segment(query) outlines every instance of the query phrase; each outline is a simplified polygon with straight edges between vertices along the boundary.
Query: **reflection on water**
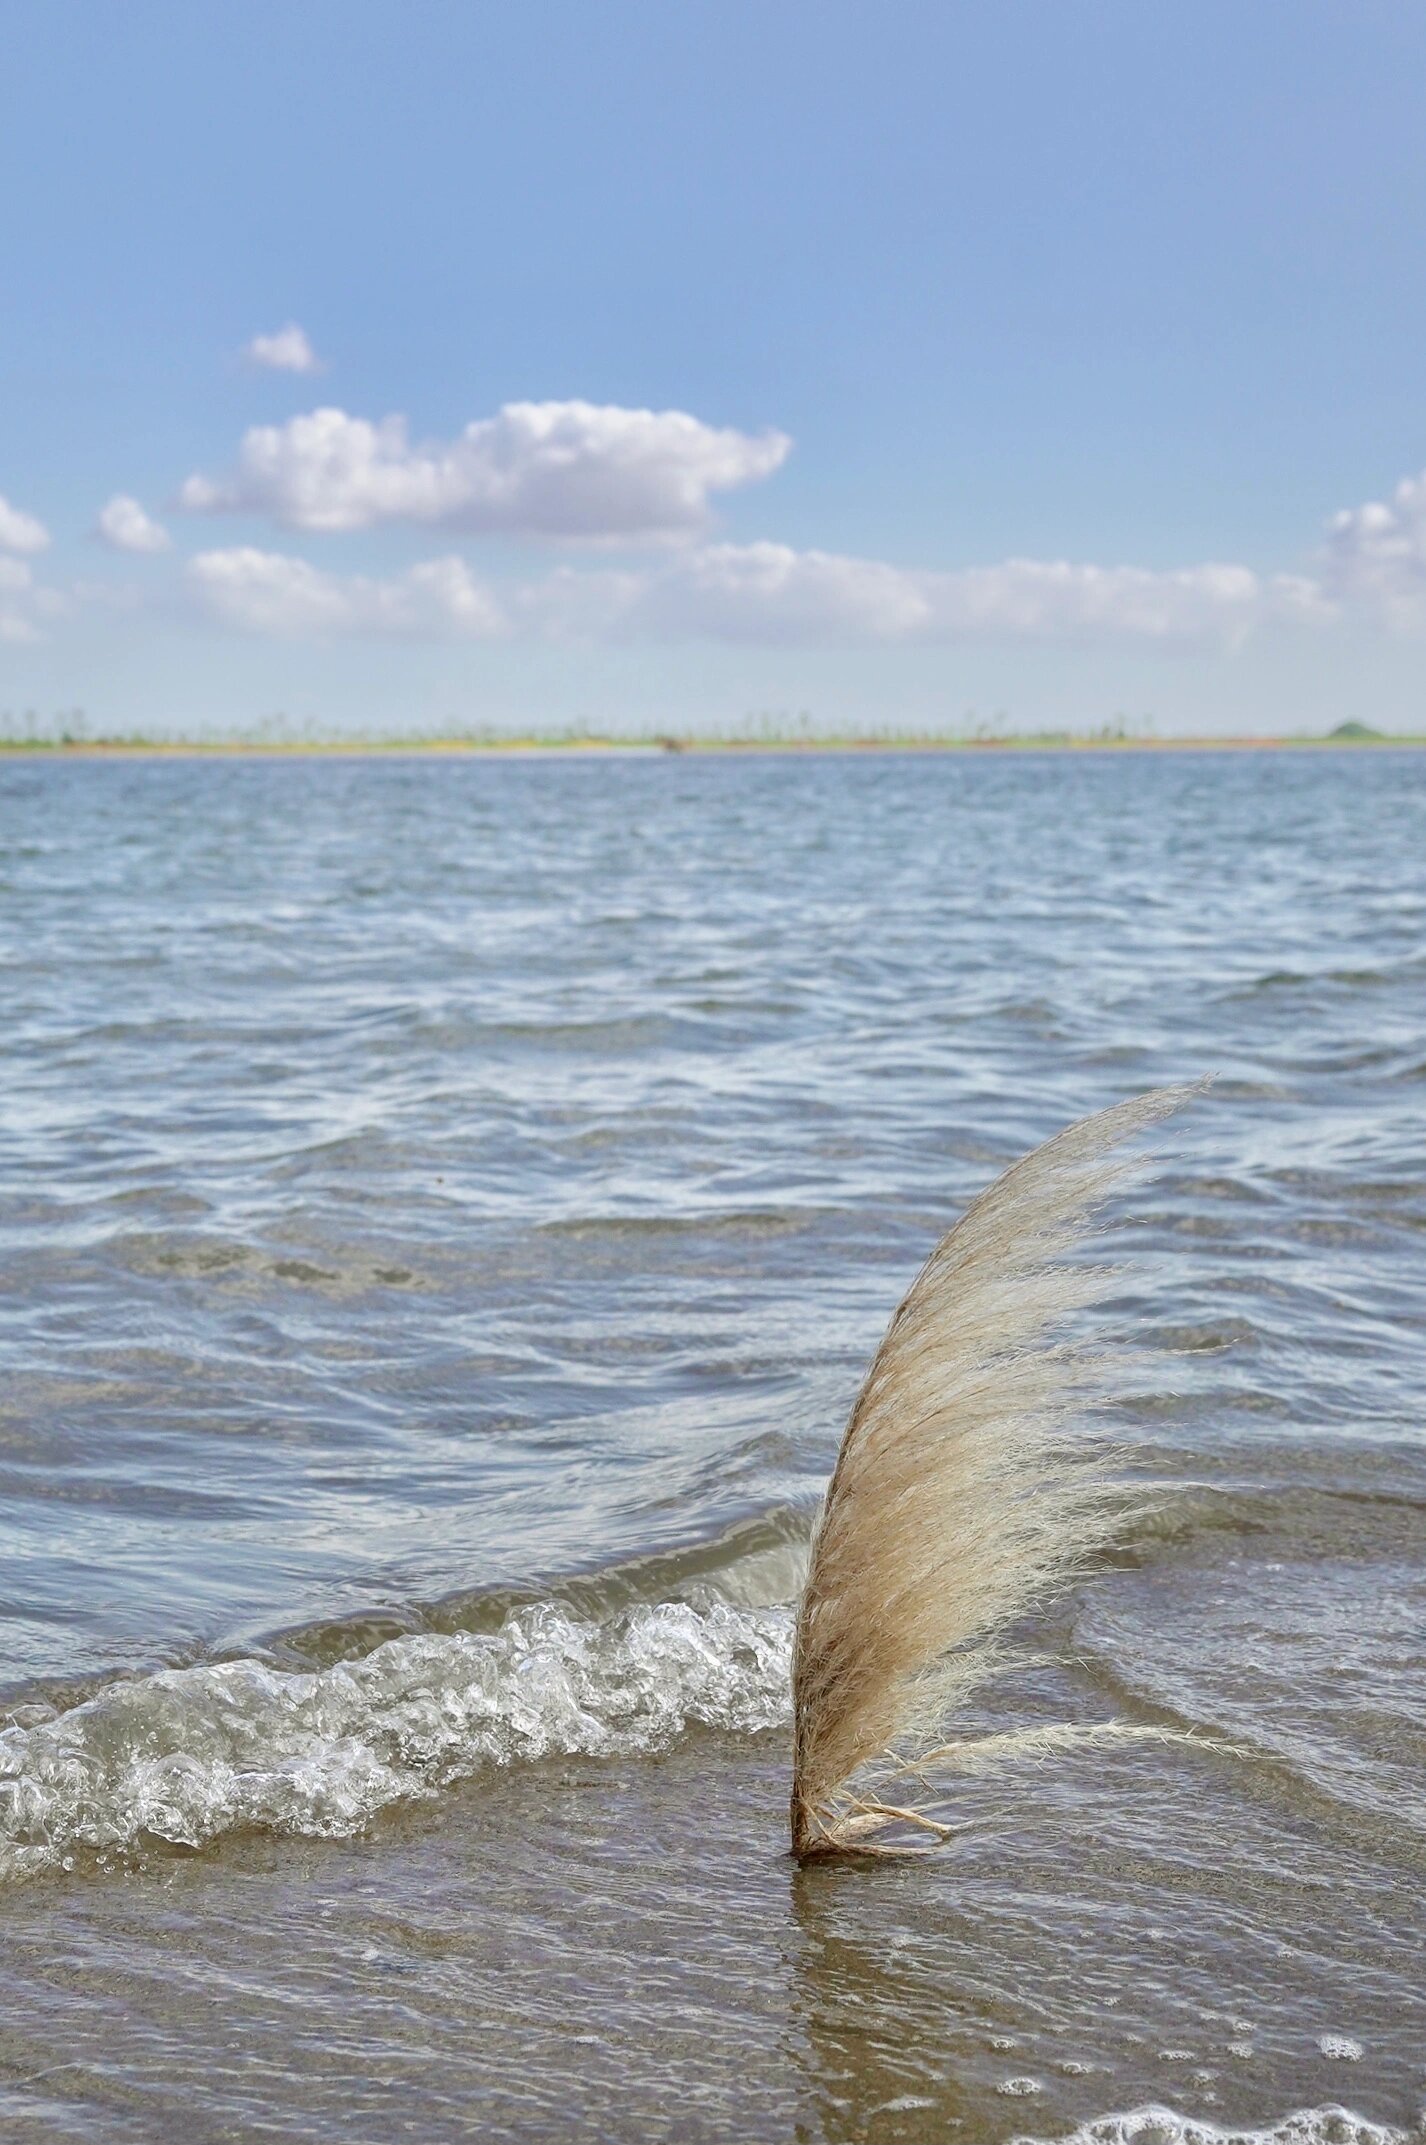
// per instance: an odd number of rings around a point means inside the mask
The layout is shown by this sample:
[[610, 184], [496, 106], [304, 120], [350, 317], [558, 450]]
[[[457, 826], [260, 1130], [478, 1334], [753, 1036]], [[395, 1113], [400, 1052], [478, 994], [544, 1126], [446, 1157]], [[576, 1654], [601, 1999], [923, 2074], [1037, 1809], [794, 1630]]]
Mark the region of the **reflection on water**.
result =
[[[1248, 755], [1171, 758], [0, 766], [0, 1237], [7, 1259], [0, 1445], [0, 1920], [0, 2130], [24, 2138], [632, 2137], [995, 2140], [1046, 2136], [1156, 2104], [1227, 2129], [1339, 2104], [1405, 2132], [1423, 2103], [1420, 1931], [1426, 1920], [1422, 1227], [1426, 1203], [1426, 760]], [[1133, 1090], [1212, 1069], [1213, 1098], [1173, 1129], [1133, 1216], [1110, 1217], [1124, 1279], [1104, 1315], [1150, 1348], [1120, 1414], [1134, 1497], [1121, 1547], [1025, 1635], [1034, 1659], [983, 1700], [972, 1729], [1114, 1714], [1204, 1731], [1227, 1750], [1102, 1749], [957, 1790], [965, 1830], [933, 1861], [797, 1873], [784, 1857], [786, 1632], [813, 1503], [863, 1361], [918, 1257], [995, 1167], [1066, 1120]], [[1350, 2145], [1353, 2123], [1322, 2115], [1293, 2136]]]
[[962, 2128], [973, 2097], [947, 2056], [948, 2024], [958, 2039], [959, 2018], [946, 2018], [945, 1991], [928, 1984], [912, 1942], [862, 1934], [856, 1894], [848, 1891], [868, 1871], [831, 1871], [825, 1866], [798, 1871], [791, 1887], [797, 1942], [791, 1993], [792, 2050], [806, 2085], [807, 2104], [798, 2135], [831, 2141], [916, 2138]]
[[501, 1773], [383, 1813], [363, 1838], [330, 1841], [233, 1834], [196, 1856], [150, 1855], [132, 1874], [42, 1879], [9, 1888], [0, 1971], [0, 2118], [35, 2121], [20, 2137], [260, 2135], [277, 2109], [284, 2137], [553, 2138], [582, 2134], [679, 2139], [985, 2139], [1054, 2135], [1113, 2110], [1168, 2104], [1229, 2127], [1271, 2124], [1292, 2108], [1347, 2101], [1406, 2128], [1421, 2084], [1420, 1890], [1298, 1816], [1286, 1828], [1270, 1788], [1194, 1755], [1028, 1779], [1010, 1798], [966, 1795], [967, 1832], [949, 1856], [895, 1867], [794, 1869], [783, 1843], [784, 1744], [695, 1732], [660, 1757], [621, 1764], [566, 1759]]

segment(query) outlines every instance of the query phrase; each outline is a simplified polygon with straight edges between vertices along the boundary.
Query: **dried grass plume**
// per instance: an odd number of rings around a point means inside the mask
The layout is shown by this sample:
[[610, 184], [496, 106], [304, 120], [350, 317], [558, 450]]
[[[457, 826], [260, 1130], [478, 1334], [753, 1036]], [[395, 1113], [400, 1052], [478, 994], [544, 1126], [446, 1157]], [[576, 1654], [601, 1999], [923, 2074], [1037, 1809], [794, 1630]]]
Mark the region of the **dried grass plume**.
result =
[[1108, 1270], [1069, 1258], [1102, 1201], [1136, 1168], [1118, 1149], [1201, 1090], [1188, 1087], [1151, 1091], [1073, 1125], [1013, 1165], [977, 1199], [929, 1257], [898, 1308], [855, 1402], [824, 1503], [798, 1617], [794, 1659], [795, 1752], [791, 1805], [792, 1850], [802, 1860], [833, 1852], [880, 1851], [872, 1836], [900, 1823], [940, 1837], [950, 1829], [914, 1805], [925, 1766], [971, 1769], [1119, 1735], [1157, 1732], [1109, 1723], [937, 1744], [949, 1717], [1005, 1660], [998, 1641], [1009, 1626], [1109, 1539], [1117, 1503], [1099, 1442], [1072, 1424], [1103, 1392], [1104, 1354], [1065, 1342], [1064, 1320], [1104, 1291]]

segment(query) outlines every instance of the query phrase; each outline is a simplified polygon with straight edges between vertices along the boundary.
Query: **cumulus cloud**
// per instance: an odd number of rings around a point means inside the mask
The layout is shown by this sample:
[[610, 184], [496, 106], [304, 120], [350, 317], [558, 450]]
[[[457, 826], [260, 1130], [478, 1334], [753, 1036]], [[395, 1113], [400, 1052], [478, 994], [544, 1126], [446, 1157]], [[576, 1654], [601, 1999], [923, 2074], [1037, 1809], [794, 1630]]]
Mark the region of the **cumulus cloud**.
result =
[[639, 575], [603, 576], [598, 591], [579, 585], [592, 577], [566, 574], [526, 600], [547, 618], [577, 630], [785, 645], [852, 645], [983, 640], [1058, 642], [1132, 640], [1237, 642], [1252, 628], [1271, 619], [1309, 620], [1326, 614], [1314, 583], [1292, 577], [1262, 578], [1243, 566], [1208, 564], [1170, 571], [1014, 559], [991, 566], [936, 572], [766, 542], [705, 547], [664, 568]]
[[4, 495], [0, 494], [0, 549], [12, 553], [31, 554], [46, 548], [50, 542], [49, 532], [41, 521], [10, 504]]
[[[1335, 515], [1313, 575], [1263, 574], [1237, 563], [1207, 562], [1171, 570], [1023, 558], [952, 570], [920, 568], [767, 541], [742, 544], [691, 541], [619, 569], [569, 566], [520, 582], [487, 583], [456, 556], [436, 558], [389, 578], [324, 573], [301, 558], [250, 548], [206, 552], [189, 568], [190, 593], [207, 616], [250, 633], [488, 639], [498, 636], [628, 642], [651, 639], [810, 647], [1023, 643], [1235, 646], [1261, 627], [1318, 627], [1339, 619], [1426, 632], [1426, 472], [1402, 481], [1390, 496]], [[564, 534], [694, 534], [711, 490], [776, 465], [788, 448], [782, 435], [715, 434], [692, 418], [567, 405], [511, 405], [446, 449], [412, 450], [399, 420], [371, 428], [332, 411], [249, 436], [240, 470], [222, 499], [194, 492], [190, 505], [234, 504], [239, 486], [301, 527], [354, 527], [385, 517]]]
[[64, 602], [57, 592], [38, 585], [28, 564], [16, 558], [0, 556], [0, 643], [16, 644], [32, 642], [41, 637], [43, 625], [63, 611]]
[[1206, 565], [1167, 572], [1021, 560], [956, 572], [933, 572], [769, 543], [702, 546], [656, 566], [616, 571], [560, 571], [497, 590], [456, 557], [436, 558], [388, 579], [328, 573], [295, 556], [246, 547], [202, 553], [188, 567], [189, 588], [206, 616], [242, 631], [291, 637], [373, 634], [431, 638], [490, 638], [508, 633], [555, 639], [634, 640], [647, 638], [790, 646], [949, 644], [974, 639], [1047, 642], [1180, 641], [1235, 643], [1257, 624], [1281, 618], [1306, 622], [1328, 614], [1314, 583], [1283, 577], [1263, 579], [1242, 566]]
[[360, 530], [383, 522], [404, 521], [465, 531], [579, 540], [654, 541], [695, 536], [709, 521], [710, 495], [766, 478], [783, 463], [792, 442], [774, 430], [756, 436], [708, 425], [685, 412], [640, 410], [570, 401], [506, 404], [495, 416], [470, 423], [454, 441], [414, 444], [400, 415], [374, 423], [324, 407], [280, 425], [254, 427], [243, 437], [235, 469], [217, 479], [196, 473], [181, 487], [180, 504], [190, 511], [260, 513], [291, 529], [326, 532]]
[[874, 561], [810, 550], [801, 552], [774, 542], [708, 546], [669, 572], [650, 575], [630, 606], [630, 624], [677, 636], [689, 634], [724, 640], [776, 642], [895, 640], [920, 636], [934, 625], [934, 606], [926, 584], [934, 577]]
[[250, 365], [263, 369], [282, 371], [305, 375], [315, 374], [324, 368], [305, 331], [296, 322], [290, 322], [274, 333], [255, 335], [245, 347], [243, 356]]
[[129, 553], [150, 554], [165, 551], [171, 547], [171, 539], [167, 530], [147, 513], [139, 502], [130, 495], [116, 494], [105, 505], [97, 517], [96, 534], [112, 548]]
[[365, 634], [411, 638], [493, 638], [504, 631], [506, 622], [496, 598], [459, 557], [429, 559], [390, 579], [329, 574], [298, 557], [247, 547], [201, 552], [188, 563], [186, 578], [191, 597], [204, 615], [223, 625], [254, 635], [284, 638], [325, 638]]
[[1122, 638], [1141, 640], [1217, 640], [1236, 643], [1258, 625], [1282, 619], [1305, 623], [1326, 615], [1314, 582], [1289, 575], [1261, 576], [1240, 564], [1208, 563], [1171, 570], [1015, 559], [999, 565], [925, 577], [937, 627], [942, 634], [1067, 641]]
[[1332, 594], [1351, 607], [1381, 616], [1396, 629], [1411, 631], [1426, 627], [1426, 472], [1401, 480], [1388, 501], [1371, 501], [1336, 514], [1329, 524], [1323, 571], [1323, 583]]

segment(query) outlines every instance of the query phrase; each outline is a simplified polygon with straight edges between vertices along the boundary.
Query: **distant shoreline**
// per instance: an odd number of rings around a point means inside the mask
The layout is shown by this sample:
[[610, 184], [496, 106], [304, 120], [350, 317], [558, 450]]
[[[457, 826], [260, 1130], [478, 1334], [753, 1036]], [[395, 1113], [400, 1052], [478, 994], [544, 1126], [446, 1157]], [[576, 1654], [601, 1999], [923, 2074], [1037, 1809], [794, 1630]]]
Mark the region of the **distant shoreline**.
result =
[[1426, 735], [1080, 737], [1050, 734], [988, 738], [906, 737], [749, 738], [677, 737], [640, 738], [436, 737], [405, 739], [0, 739], [0, 759], [315, 758], [319, 759], [458, 757], [517, 758], [737, 757], [1045, 753], [1067, 754], [1280, 751], [1370, 751], [1426, 748]]

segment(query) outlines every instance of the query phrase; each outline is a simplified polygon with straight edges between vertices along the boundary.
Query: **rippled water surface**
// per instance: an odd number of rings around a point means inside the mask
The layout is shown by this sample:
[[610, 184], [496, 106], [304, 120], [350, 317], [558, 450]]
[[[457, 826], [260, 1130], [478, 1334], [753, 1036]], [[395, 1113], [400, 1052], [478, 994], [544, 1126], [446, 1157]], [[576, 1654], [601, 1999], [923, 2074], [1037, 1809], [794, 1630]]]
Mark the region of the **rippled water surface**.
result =
[[[1414, 2132], [1426, 2105], [1426, 754], [1177, 755], [0, 763], [0, 1343], [0, 2135], [28, 2140], [565, 2138], [1205, 2140], [1246, 2128], [1331, 2145]], [[920, 1257], [998, 1167], [1073, 1117], [1150, 1085], [1216, 1072], [1106, 1233], [1123, 1275], [1100, 1317], [1145, 1351], [1116, 1422], [1135, 1496], [1121, 1546], [1027, 1633], [1025, 1665], [983, 1696], [974, 1727], [1109, 1716], [1204, 1731], [1218, 1749], [1124, 1744], [957, 1789], [965, 1829], [932, 1860], [796, 1872], [784, 1856], [790, 1620], [813, 1510], [863, 1364]]]

